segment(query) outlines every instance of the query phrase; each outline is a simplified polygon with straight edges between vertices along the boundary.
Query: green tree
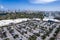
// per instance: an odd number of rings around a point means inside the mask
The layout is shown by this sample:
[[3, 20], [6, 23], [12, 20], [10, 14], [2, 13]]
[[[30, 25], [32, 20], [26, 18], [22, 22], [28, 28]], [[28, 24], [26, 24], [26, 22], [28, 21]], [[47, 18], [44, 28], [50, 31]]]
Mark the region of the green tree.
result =
[[33, 35], [29, 37], [28, 40], [36, 40], [37, 37], [34, 35]]

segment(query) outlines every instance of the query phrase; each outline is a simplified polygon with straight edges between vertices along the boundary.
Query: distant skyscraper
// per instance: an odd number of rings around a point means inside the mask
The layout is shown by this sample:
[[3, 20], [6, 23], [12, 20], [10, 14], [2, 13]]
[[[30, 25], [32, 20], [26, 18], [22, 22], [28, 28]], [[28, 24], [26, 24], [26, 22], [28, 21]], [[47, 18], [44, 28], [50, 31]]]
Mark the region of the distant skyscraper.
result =
[[51, 15], [54, 13], [50, 12], [45, 12], [44, 15], [44, 17], [51, 19], [54, 18], [54, 15]]

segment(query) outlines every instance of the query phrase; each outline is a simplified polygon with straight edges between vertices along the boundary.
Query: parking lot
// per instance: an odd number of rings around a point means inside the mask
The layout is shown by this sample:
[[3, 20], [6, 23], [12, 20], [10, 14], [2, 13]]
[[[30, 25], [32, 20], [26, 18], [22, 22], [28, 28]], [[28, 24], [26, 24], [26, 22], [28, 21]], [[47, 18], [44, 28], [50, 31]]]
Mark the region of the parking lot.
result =
[[[11, 40], [28, 40], [29, 37], [33, 35], [37, 36], [37, 39], [35, 40], [43, 40], [43, 37], [45, 34], [45, 38], [44, 39], [47, 40], [49, 40], [52, 36], [53, 38], [53, 35], [57, 28], [59, 27], [60, 23], [52, 22], [51, 23], [47, 21], [35, 20], [28, 20], [26, 21], [20, 22], [16, 24], [11, 23], [11, 24], [6, 27], [6, 26], [0, 29], [1, 33], [0, 34], [1, 35], [0, 38], [0, 40], [4, 40], [8, 39]], [[3, 37], [1, 37], [2, 36], [1, 34], [3, 34], [4, 33]], [[5, 35], [7, 36], [4, 36]]]

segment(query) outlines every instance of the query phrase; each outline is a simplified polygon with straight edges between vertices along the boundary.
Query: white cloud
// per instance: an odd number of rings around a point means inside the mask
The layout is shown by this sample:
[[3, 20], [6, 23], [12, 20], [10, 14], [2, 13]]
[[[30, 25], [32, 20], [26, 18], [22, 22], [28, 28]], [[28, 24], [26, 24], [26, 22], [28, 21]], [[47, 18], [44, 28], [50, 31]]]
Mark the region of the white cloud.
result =
[[28, 0], [32, 3], [39, 4], [43, 4], [53, 2], [58, 1], [56, 0]]
[[0, 5], [0, 9], [3, 9], [5, 7], [2, 5]]

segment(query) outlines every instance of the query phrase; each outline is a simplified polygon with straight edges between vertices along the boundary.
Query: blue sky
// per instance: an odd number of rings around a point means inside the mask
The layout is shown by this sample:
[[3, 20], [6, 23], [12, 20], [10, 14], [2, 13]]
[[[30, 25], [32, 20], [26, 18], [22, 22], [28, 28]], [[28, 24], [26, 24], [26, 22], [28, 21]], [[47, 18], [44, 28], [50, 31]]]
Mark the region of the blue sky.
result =
[[60, 11], [60, 1], [58, 0], [0, 0], [0, 9], [6, 10], [10, 9], [8, 10], [13, 10], [17, 9], [18, 11], [18, 9], [23, 10], [35, 10], [48, 11]]

